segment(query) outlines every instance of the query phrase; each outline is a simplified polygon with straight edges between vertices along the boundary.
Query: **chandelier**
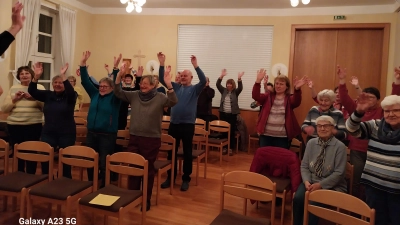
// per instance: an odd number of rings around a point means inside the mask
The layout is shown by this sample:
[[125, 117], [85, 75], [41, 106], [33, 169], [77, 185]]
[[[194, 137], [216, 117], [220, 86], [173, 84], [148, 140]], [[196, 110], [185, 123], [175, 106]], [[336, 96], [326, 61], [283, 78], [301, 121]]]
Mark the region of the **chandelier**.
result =
[[124, 4], [128, 3], [126, 8], [126, 12], [131, 13], [135, 8], [137, 13], [141, 13], [142, 11], [142, 7], [146, 2], [146, 0], [120, 0], [121, 3]]
[[[290, 0], [292, 8], [293, 7], [297, 7], [300, 1], [300, 0]], [[310, 3], [310, 0], [301, 0], [303, 4], [306, 5]]]

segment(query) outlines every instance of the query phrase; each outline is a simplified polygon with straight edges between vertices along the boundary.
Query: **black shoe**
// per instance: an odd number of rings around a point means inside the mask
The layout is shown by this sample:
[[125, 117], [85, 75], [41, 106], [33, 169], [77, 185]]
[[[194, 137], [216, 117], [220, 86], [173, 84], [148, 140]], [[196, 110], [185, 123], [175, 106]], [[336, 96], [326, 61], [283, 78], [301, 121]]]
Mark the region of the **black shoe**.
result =
[[[146, 207], [146, 211], [149, 211], [151, 207], [151, 201], [149, 200], [147, 200]], [[142, 208], [141, 206], [141, 210], [142, 212]]]
[[183, 191], [187, 191], [189, 188], [189, 182], [187, 181], [183, 181], [182, 186], [181, 184], [181, 189], [179, 190]]
[[171, 186], [170, 179], [171, 178], [167, 178], [166, 181], [165, 181], [161, 184], [161, 188], [164, 189], [169, 188]]

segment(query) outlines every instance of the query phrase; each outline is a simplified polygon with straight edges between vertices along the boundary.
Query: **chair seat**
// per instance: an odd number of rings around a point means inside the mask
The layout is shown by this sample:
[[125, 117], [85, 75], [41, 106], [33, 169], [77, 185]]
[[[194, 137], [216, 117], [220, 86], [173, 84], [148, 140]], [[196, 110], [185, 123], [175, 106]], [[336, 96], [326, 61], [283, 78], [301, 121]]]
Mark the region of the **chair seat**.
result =
[[252, 133], [254, 134], [250, 134], [249, 137], [252, 138], [259, 139], [259, 137], [257, 133]]
[[224, 209], [211, 223], [210, 225], [250, 225], [248, 224], [255, 225], [267, 225], [271, 224], [269, 219], [261, 218], [257, 218], [241, 215], [228, 210]]
[[[89, 194], [85, 196], [80, 199], [79, 204], [107, 211], [116, 212], [118, 212], [121, 207], [125, 207], [126, 206], [137, 199], [142, 196], [142, 191], [136, 190], [129, 190], [117, 187], [118, 186], [112, 185], [107, 185], [107, 186], [95, 192]], [[93, 204], [88, 203], [93, 199], [100, 194], [116, 196], [119, 196], [120, 198], [110, 206], [105, 206]]]
[[[205, 150], [192, 150], [192, 158], [195, 159], [201, 155], [205, 153]], [[177, 157], [182, 157], [184, 156], [183, 149], [179, 149], [177, 153]]]
[[72, 196], [92, 186], [93, 182], [89, 181], [85, 181], [75, 180], [62, 177], [64, 178], [57, 179], [45, 184], [33, 187], [28, 194], [32, 195], [44, 197], [53, 199], [62, 200], [66, 200], [68, 196]]
[[41, 175], [37, 175], [29, 174], [22, 172], [14, 172], [0, 177], [0, 190], [14, 192], [19, 192], [24, 188], [32, 186], [45, 180], [49, 178], [47, 174]]
[[276, 183], [276, 192], [279, 193], [283, 193], [285, 189], [286, 190], [289, 186], [290, 188], [291, 182], [292, 181], [288, 178], [282, 178], [272, 177], [268, 177], [271, 181]]
[[209, 144], [221, 144], [228, 141], [228, 140], [227, 138], [219, 139], [213, 138], [209, 138], [209, 141], [208, 139]]
[[170, 165], [172, 161], [170, 160], [156, 160], [154, 163], [154, 167], [157, 172], [158, 170], [166, 167], [166, 166]]

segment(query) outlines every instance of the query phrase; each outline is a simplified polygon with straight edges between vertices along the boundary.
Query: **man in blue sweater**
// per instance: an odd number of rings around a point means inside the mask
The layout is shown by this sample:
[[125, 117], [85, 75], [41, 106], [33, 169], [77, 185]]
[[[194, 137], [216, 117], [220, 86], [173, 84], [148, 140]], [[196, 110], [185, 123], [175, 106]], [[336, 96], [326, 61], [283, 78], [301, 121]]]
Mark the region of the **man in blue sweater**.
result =
[[[182, 139], [184, 158], [181, 191], [187, 191], [189, 187], [189, 183], [191, 179], [190, 176], [192, 172], [192, 143], [194, 132], [197, 108], [197, 103], [198, 97], [202, 91], [207, 81], [204, 73], [198, 66], [196, 57], [192, 55], [191, 58], [191, 62], [198, 75], [200, 82], [195, 85], [191, 84], [193, 77], [191, 70], [184, 70], [181, 74], [181, 80], [180, 84], [172, 82], [173, 89], [177, 96], [178, 102], [171, 110], [170, 126], [169, 127], [168, 134], [175, 138], [176, 142], [176, 153], [178, 150], [179, 145]], [[163, 73], [164, 75], [165, 55], [161, 52], [157, 55], [160, 63], [159, 74], [160, 82], [165, 86], [164, 78]], [[161, 188], [169, 188], [171, 184], [170, 181], [171, 172], [169, 169], [168, 173], [168, 177], [165, 182], [161, 184]], [[168, 154], [168, 159], [172, 160], [172, 154]], [[174, 178], [175, 180], [177, 172], [175, 168]], [[176, 159], [174, 167], [176, 168]]]

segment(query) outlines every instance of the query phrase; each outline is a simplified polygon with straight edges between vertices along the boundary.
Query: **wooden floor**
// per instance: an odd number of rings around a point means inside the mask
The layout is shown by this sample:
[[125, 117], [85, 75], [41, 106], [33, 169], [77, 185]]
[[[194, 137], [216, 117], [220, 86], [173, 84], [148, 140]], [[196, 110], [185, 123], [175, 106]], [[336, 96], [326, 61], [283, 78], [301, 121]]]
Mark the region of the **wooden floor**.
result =
[[[156, 180], [153, 190], [152, 205], [151, 210], [147, 212], [147, 225], [154, 225], [170, 224], [179, 225], [203, 225], [210, 224], [213, 219], [218, 215], [219, 211], [220, 183], [221, 173], [237, 170], [249, 170], [253, 156], [246, 153], [240, 153], [229, 157], [224, 155], [224, 160], [222, 167], [219, 166], [219, 160], [216, 152], [211, 152], [208, 166], [207, 179], [203, 179], [203, 166], [201, 165], [200, 170], [199, 185], [195, 186], [194, 178], [195, 172], [195, 166], [193, 169], [192, 180], [188, 192], [180, 192], [181, 179], [179, 173], [174, 189], [174, 195], [169, 195], [169, 189], [161, 190], [159, 206], [155, 206]], [[7, 212], [0, 212], [0, 225], [17, 225], [19, 217], [19, 204], [15, 212], [11, 212], [11, 206], [9, 203]], [[270, 211], [269, 204], [263, 205], [261, 203], [258, 209], [249, 203], [248, 208], [248, 215], [256, 217], [261, 217], [270, 218]], [[240, 213], [242, 212], [243, 203], [242, 199], [226, 195], [225, 208]], [[140, 209], [139, 207], [124, 217], [124, 224], [128, 225], [141, 224]], [[43, 219], [48, 218], [47, 206], [37, 203], [33, 209], [33, 217], [36, 219]], [[82, 225], [96, 224], [103, 224], [103, 217], [98, 215], [93, 224], [89, 213], [84, 213]], [[286, 203], [285, 225], [290, 225], [290, 217], [291, 203]], [[276, 207], [275, 225], [280, 223], [280, 207]], [[109, 217], [108, 225], [114, 225], [118, 224], [117, 219]], [[51, 217], [56, 217], [56, 208], [54, 205]], [[77, 171], [73, 171], [73, 177], [77, 176]], [[71, 214], [76, 218], [76, 210]], [[0, 201], [0, 206], [2, 206], [3, 198]], [[161, 182], [165, 180], [164, 176]]]

